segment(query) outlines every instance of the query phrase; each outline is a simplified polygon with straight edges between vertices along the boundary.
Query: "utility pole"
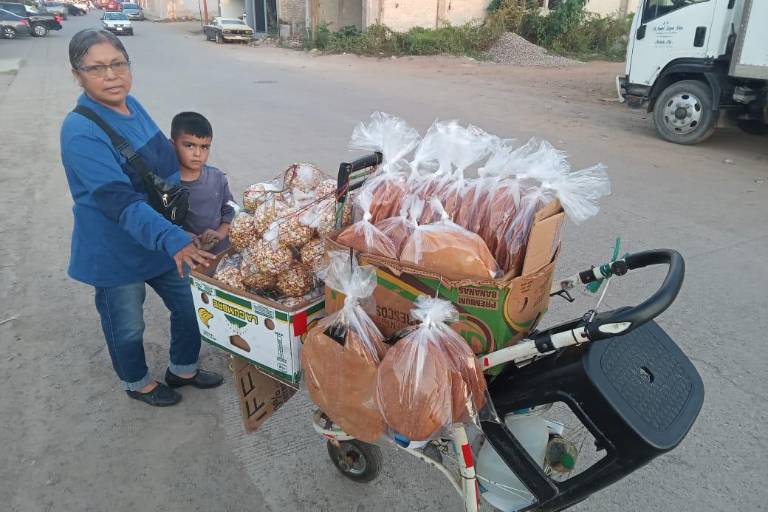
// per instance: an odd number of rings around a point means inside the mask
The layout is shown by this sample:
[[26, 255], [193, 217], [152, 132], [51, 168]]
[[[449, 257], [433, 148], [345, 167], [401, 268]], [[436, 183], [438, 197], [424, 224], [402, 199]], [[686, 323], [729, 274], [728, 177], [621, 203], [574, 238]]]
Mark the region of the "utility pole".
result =
[[208, 7], [207, 0], [202, 0], [203, 4], [203, 21], [204, 25], [208, 25]]

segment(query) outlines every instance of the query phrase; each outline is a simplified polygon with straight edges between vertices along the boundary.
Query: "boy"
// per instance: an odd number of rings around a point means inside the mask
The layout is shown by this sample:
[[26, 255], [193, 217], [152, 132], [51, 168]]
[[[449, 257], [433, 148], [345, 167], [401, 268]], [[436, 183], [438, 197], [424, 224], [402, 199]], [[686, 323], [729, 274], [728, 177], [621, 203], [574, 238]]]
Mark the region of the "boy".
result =
[[225, 174], [216, 168], [206, 165], [212, 141], [212, 127], [208, 120], [197, 112], [183, 112], [173, 117], [171, 129], [171, 140], [175, 148], [180, 166], [181, 182], [190, 190], [189, 209], [186, 217], [184, 228], [196, 236], [196, 243], [200, 248], [216, 254], [229, 248], [228, 230], [235, 213], [233, 207], [227, 203], [233, 199]]

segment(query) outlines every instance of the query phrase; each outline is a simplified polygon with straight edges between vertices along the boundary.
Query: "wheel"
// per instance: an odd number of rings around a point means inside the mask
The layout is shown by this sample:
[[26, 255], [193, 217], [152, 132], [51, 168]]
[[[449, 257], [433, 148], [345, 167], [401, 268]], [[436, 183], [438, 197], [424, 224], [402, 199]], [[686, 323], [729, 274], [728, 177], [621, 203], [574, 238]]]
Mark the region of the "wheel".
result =
[[759, 119], [739, 119], [736, 121], [738, 128], [746, 133], [754, 135], [764, 135], [768, 134], [768, 126]]
[[662, 91], [655, 104], [653, 119], [658, 134], [665, 140], [679, 144], [690, 145], [699, 143], [710, 137], [715, 129], [719, 111], [712, 111], [713, 102], [711, 90], [707, 85], [699, 81], [687, 80], [674, 83]]
[[338, 442], [338, 447], [334, 445], [331, 441], [326, 442], [329, 455], [333, 463], [343, 475], [352, 480], [361, 483], [365, 483], [370, 482], [377, 478], [382, 466], [382, 456], [380, 448], [377, 446], [355, 440], [350, 441], [342, 441]]
[[13, 27], [5, 26], [3, 27], [2, 28], [2, 37], [6, 39], [15, 39], [17, 34], [16, 31]]
[[132, 36], [134, 35], [134, 31], [132, 29], [126, 33], [129, 35]]
[[39, 24], [35, 24], [32, 28], [32, 35], [36, 37], [45, 37], [48, 33], [48, 28], [43, 25]]
[[221, 44], [225, 42], [224, 41], [222, 34], [217, 32], [215, 35], [215, 40], [217, 44]]

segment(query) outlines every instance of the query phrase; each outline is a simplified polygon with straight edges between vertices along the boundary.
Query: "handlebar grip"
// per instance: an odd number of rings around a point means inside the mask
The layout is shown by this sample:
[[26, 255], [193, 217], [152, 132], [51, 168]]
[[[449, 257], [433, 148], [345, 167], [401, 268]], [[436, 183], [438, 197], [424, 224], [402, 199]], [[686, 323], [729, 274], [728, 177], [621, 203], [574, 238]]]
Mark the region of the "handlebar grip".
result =
[[376, 152], [349, 163], [341, 163], [339, 169], [337, 179], [337, 199], [340, 199], [350, 191], [360, 187], [365, 180], [354, 183], [350, 183], [350, 178], [353, 173], [365, 169], [378, 166], [383, 161], [383, 156], [381, 152]]
[[654, 265], [667, 264], [668, 268], [667, 274], [660, 288], [649, 298], [635, 307], [623, 308], [598, 314], [586, 327], [589, 337], [593, 341], [606, 338], [620, 334], [624, 334], [655, 318], [665, 311], [675, 300], [683, 284], [685, 273], [685, 264], [683, 258], [677, 251], [666, 249], [658, 249], [629, 255], [623, 259], [630, 270]]

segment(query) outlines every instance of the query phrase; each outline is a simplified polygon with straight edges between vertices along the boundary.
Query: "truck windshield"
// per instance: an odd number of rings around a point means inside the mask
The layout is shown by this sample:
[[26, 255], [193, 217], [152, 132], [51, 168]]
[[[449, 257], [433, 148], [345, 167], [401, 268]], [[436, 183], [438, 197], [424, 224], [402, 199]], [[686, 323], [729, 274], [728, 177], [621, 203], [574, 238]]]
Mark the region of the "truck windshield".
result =
[[643, 15], [642, 22], [646, 23], [672, 12], [692, 5], [711, 1], [709, 0], [647, 0], [643, 9]]

